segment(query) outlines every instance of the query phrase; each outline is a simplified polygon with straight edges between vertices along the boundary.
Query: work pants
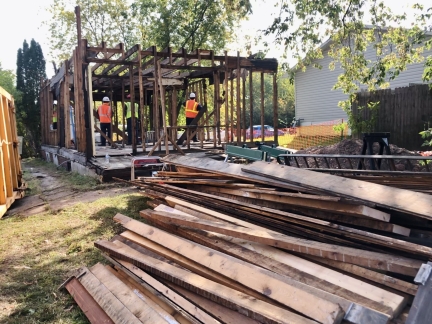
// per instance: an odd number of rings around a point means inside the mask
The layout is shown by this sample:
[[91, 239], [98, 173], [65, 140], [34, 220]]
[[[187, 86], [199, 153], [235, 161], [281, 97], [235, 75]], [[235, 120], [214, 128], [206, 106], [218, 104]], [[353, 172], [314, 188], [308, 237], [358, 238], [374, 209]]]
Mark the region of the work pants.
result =
[[[190, 118], [186, 117], [186, 125], [190, 125], [190, 123], [196, 118]], [[194, 142], [198, 142], [196, 134], [195, 133], [195, 137], [194, 135], [192, 139]], [[196, 130], [196, 128], [189, 128], [189, 132], [190, 134]]]
[[[111, 123], [100, 123], [100, 127], [102, 132], [109, 138], [111, 138]], [[105, 146], [106, 144], [106, 139], [101, 134], [101, 146]]]
[[[128, 145], [131, 145], [132, 143], [132, 118], [127, 118], [127, 131], [128, 141]], [[135, 143], [138, 144], [138, 139], [139, 129], [138, 118], [136, 118], [135, 129]]]

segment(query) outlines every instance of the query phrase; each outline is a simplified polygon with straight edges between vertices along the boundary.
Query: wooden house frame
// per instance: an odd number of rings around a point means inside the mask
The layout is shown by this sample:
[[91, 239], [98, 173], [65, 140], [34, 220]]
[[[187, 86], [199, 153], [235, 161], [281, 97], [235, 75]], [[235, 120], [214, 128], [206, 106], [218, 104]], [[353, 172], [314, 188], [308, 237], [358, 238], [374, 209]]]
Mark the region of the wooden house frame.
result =
[[[214, 51], [199, 49], [189, 53], [183, 48], [174, 52], [170, 47], [159, 52], [155, 46], [143, 50], [139, 44], [127, 50], [122, 43], [110, 48], [103, 43], [98, 46], [90, 46], [86, 39], [81, 39], [80, 31], [78, 27], [78, 45], [69, 60], [64, 61], [54, 77], [50, 80], [42, 80], [40, 96], [41, 110], [42, 144], [67, 149], [72, 148], [71, 141], [74, 137], [70, 129], [70, 104], [74, 103], [75, 134], [75, 148], [83, 157], [87, 161], [96, 155], [94, 136], [95, 124], [94, 104], [105, 96], [110, 97], [114, 111], [112, 123], [112, 133], [123, 139], [122, 146], [126, 140], [120, 125], [125, 125], [125, 121], [115, 113], [119, 102], [123, 108], [126, 100], [125, 94], [131, 94], [132, 126], [132, 134], [135, 130], [134, 102], [138, 103], [142, 143], [140, 148], [133, 135], [132, 140], [132, 155], [142, 153], [150, 155], [165, 146], [165, 154], [169, 154], [169, 144], [175, 150], [182, 153], [182, 149], [176, 144], [177, 132], [182, 129], [187, 129], [186, 147], [190, 148], [190, 140], [196, 128], [201, 134], [201, 148], [204, 148], [204, 136], [211, 141], [213, 149], [229, 142], [239, 145], [254, 142], [253, 136], [246, 137], [246, 111], [249, 111], [251, 129], [253, 122], [253, 106], [252, 75], [259, 73], [261, 82], [261, 123], [264, 127], [264, 74], [273, 75], [273, 117], [275, 126], [278, 121], [277, 92], [277, 75], [278, 63], [276, 59], [259, 59], [236, 56], [216, 55]], [[184, 96], [192, 91], [197, 93], [197, 101], [207, 108], [197, 127], [188, 127], [177, 123]], [[57, 129], [53, 130], [51, 126], [55, 99], [58, 118]], [[151, 131], [154, 136], [150, 139], [154, 145], [150, 151], [146, 153], [146, 144], [150, 141], [146, 137]], [[278, 134], [274, 131], [274, 142], [278, 143]], [[207, 95], [211, 89], [214, 91], [212, 96]], [[221, 129], [225, 130], [221, 136]]]

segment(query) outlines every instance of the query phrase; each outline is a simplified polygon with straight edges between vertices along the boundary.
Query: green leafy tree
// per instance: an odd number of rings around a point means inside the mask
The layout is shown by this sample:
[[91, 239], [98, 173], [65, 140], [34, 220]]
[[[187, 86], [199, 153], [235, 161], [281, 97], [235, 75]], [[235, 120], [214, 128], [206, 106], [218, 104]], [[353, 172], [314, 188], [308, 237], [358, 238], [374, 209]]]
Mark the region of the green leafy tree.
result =
[[24, 137], [23, 156], [35, 156], [39, 150], [41, 129], [40, 124], [40, 107], [39, 98], [40, 82], [42, 78], [46, 78], [45, 69], [45, 61], [41, 47], [33, 38], [29, 45], [25, 39], [22, 48], [18, 49], [17, 60], [16, 85], [17, 90], [21, 92], [22, 96], [20, 101], [17, 106], [17, 116], [23, 126], [22, 134]]
[[[410, 64], [424, 61], [423, 50], [431, 46], [426, 33], [430, 28], [431, 8], [426, 9], [419, 5], [414, 5], [416, 22], [410, 29], [401, 27], [408, 19], [407, 14], [397, 15], [380, 0], [337, 0], [333, 1], [323, 0], [310, 1], [304, 0], [283, 0], [278, 2], [280, 13], [271, 26], [265, 30], [264, 34], [268, 35], [273, 34], [276, 42], [285, 46], [287, 52], [292, 53], [297, 60], [297, 69], [305, 70], [309, 66], [324, 68], [317, 64], [317, 60], [328, 55], [333, 59], [328, 68], [340, 67], [342, 71], [333, 89], [340, 89], [346, 94], [348, 99], [339, 103], [340, 107], [348, 114], [350, 127], [356, 132], [362, 131], [365, 123], [359, 122], [351, 112], [351, 105], [362, 84], [370, 90], [388, 87], [390, 81], [397, 77]], [[372, 61], [364, 55], [368, 47], [372, 47], [375, 51], [375, 57]], [[329, 52], [323, 53], [320, 45], [329, 40]], [[425, 69], [424, 80], [430, 80], [432, 75], [431, 70]], [[432, 60], [429, 56], [426, 61], [428, 67], [432, 67]], [[368, 16], [371, 26], [366, 26], [364, 22]]]
[[[286, 75], [280, 75], [277, 82], [278, 94], [277, 100], [278, 102], [278, 125], [274, 125], [273, 116], [273, 76], [266, 74], [264, 76], [264, 124], [272, 126], [276, 128], [285, 128], [289, 126], [295, 114], [294, 86]], [[257, 73], [253, 75], [253, 125], [261, 125], [261, 76]], [[250, 114], [248, 109], [246, 112], [247, 127], [250, 127]], [[249, 94], [249, 88], [246, 92], [248, 103], [250, 99]]]
[[74, 10], [75, 6], [80, 6], [81, 12], [82, 37], [87, 39], [91, 45], [99, 45], [103, 40], [109, 47], [121, 42], [128, 48], [136, 44], [140, 44], [145, 48], [154, 45], [161, 49], [170, 46], [174, 48], [184, 47], [188, 50], [207, 47], [216, 50], [223, 49], [226, 43], [231, 40], [231, 36], [240, 19], [244, 19], [251, 10], [250, 0], [133, 0], [132, 2], [125, 0], [53, 0], [48, 10], [52, 19], [46, 23], [49, 27], [51, 44], [51, 51], [54, 58], [61, 60], [69, 58], [74, 47], [77, 43], [76, 19]]

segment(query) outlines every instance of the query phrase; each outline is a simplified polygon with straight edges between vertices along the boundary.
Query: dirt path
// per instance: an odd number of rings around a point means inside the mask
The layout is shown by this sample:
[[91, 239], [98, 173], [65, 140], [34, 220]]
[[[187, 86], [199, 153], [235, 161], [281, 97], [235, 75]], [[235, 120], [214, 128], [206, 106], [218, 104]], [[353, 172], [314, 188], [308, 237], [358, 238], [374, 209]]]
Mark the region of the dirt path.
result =
[[[35, 215], [49, 210], [56, 212], [81, 202], [92, 202], [103, 197], [110, 197], [134, 191], [131, 187], [124, 187], [119, 184], [96, 184], [93, 189], [87, 187], [82, 190], [73, 186], [72, 184], [65, 180], [65, 173], [58, 171], [55, 167], [44, 165], [40, 165], [34, 166], [33, 164], [23, 163], [23, 169], [27, 183], [32, 183], [36, 188], [32, 189], [38, 193], [34, 195], [28, 195], [21, 199], [16, 201], [7, 212], [6, 216], [20, 215], [27, 216]], [[89, 178], [89, 182], [94, 181], [93, 179]]]

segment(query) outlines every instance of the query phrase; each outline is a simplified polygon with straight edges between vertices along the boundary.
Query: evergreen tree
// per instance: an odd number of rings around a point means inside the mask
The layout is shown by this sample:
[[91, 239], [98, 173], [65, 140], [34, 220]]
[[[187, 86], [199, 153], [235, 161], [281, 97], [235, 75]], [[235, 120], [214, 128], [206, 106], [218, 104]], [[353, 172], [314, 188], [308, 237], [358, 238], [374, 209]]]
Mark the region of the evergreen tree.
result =
[[38, 152], [40, 145], [41, 130], [40, 123], [40, 109], [39, 94], [41, 78], [46, 78], [45, 69], [45, 61], [41, 47], [33, 38], [29, 45], [25, 39], [22, 48], [18, 49], [17, 60], [17, 71], [16, 75], [17, 81], [17, 90], [22, 93], [21, 101], [17, 106], [17, 116], [23, 125], [24, 147], [23, 156], [34, 156]]

